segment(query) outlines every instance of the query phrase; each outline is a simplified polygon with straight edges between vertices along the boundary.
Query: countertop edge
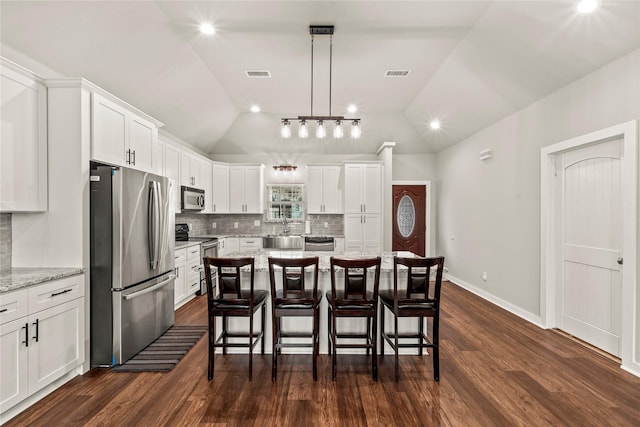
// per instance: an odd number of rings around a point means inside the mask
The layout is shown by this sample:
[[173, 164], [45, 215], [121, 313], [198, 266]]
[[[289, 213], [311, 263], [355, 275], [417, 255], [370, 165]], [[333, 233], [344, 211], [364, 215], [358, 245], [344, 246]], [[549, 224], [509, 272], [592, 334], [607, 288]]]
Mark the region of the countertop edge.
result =
[[0, 272], [0, 294], [40, 284], [46, 282], [85, 273], [85, 268], [63, 268], [31, 267], [15, 267], [10, 270]]

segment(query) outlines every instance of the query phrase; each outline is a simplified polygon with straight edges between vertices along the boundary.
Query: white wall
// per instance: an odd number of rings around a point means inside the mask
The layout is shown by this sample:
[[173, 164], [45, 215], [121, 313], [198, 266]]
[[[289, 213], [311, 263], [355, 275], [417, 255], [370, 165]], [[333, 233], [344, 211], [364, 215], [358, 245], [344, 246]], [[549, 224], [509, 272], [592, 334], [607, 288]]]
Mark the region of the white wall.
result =
[[[540, 148], [596, 130], [631, 120], [640, 118], [640, 50], [637, 50], [578, 80], [522, 110], [500, 121], [437, 155], [437, 183], [438, 251], [444, 255], [450, 274], [518, 311], [531, 314], [531, 318], [539, 317], [540, 311]], [[487, 161], [479, 161], [479, 151], [486, 148], [494, 149], [494, 157]], [[483, 283], [481, 276], [485, 270], [488, 275], [487, 283]]]
[[393, 154], [393, 181], [410, 180], [427, 180], [435, 181], [437, 177], [436, 168], [436, 154], [429, 153], [421, 154]]

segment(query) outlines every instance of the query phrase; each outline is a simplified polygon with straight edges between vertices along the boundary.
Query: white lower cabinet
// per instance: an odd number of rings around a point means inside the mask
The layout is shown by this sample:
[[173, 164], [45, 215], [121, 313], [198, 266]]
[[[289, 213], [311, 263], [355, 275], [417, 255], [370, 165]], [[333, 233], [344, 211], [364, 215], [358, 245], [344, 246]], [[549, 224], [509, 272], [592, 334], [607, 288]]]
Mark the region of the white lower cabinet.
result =
[[175, 249], [175, 276], [176, 276], [174, 284], [174, 304], [177, 309], [180, 304], [186, 297], [186, 248], [181, 249]]
[[84, 309], [84, 275], [78, 275], [6, 293], [0, 295], [0, 413], [4, 413], [22, 401], [80, 366], [84, 363], [85, 316]]
[[222, 257], [227, 255], [231, 253], [238, 252], [239, 250], [239, 238], [235, 237], [226, 237], [219, 240], [219, 245], [218, 256]]
[[186, 272], [186, 284], [185, 288], [187, 297], [193, 296], [200, 288], [200, 276], [202, 260], [200, 256], [201, 249], [200, 245], [187, 247]]
[[188, 301], [200, 288], [200, 274], [202, 261], [200, 255], [200, 244], [175, 250], [175, 273], [176, 277], [174, 287], [174, 305], [176, 309]]

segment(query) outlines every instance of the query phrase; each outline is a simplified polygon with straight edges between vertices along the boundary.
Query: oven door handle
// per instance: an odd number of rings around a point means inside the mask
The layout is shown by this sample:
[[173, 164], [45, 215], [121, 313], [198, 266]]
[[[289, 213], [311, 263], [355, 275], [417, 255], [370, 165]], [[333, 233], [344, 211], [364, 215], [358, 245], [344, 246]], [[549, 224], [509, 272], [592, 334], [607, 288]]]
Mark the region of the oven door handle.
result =
[[140, 291], [132, 293], [133, 294], [125, 295], [123, 298], [127, 301], [143, 295], [154, 291], [164, 286], [175, 279], [175, 275], [171, 274], [169, 278], [159, 283], [148, 288], [146, 288]]

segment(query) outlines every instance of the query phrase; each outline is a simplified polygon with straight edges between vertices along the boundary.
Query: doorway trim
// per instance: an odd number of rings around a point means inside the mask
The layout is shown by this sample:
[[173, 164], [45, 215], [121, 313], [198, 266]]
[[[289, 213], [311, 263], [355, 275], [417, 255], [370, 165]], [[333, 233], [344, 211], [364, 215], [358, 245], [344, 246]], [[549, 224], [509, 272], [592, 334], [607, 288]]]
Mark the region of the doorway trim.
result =
[[[400, 180], [398, 181], [392, 181], [392, 189], [394, 185], [424, 185], [426, 190], [425, 207], [425, 221], [426, 229], [425, 242], [426, 246], [425, 251], [425, 257], [431, 257], [436, 256], [435, 247], [435, 233], [433, 232], [435, 225], [435, 218], [432, 213], [433, 205], [433, 188], [432, 181], [426, 180], [427, 181], [415, 180]], [[393, 218], [393, 212], [391, 212], [391, 218]], [[393, 210], [393, 203], [391, 207]]]
[[560, 252], [557, 236], [560, 229], [559, 219], [556, 214], [559, 201], [559, 190], [554, 183], [558, 156], [569, 150], [617, 138], [623, 138], [622, 182], [621, 186], [623, 201], [622, 213], [623, 223], [623, 243], [622, 250], [624, 261], [622, 272], [622, 300], [621, 367], [637, 376], [640, 376], [640, 352], [636, 347], [640, 342], [638, 322], [638, 298], [640, 294], [637, 283], [637, 267], [638, 175], [638, 120], [633, 120], [573, 138], [541, 149], [541, 221], [540, 312], [541, 323], [546, 328], [556, 327], [557, 321], [555, 314], [557, 277], [560, 266], [558, 262]]

